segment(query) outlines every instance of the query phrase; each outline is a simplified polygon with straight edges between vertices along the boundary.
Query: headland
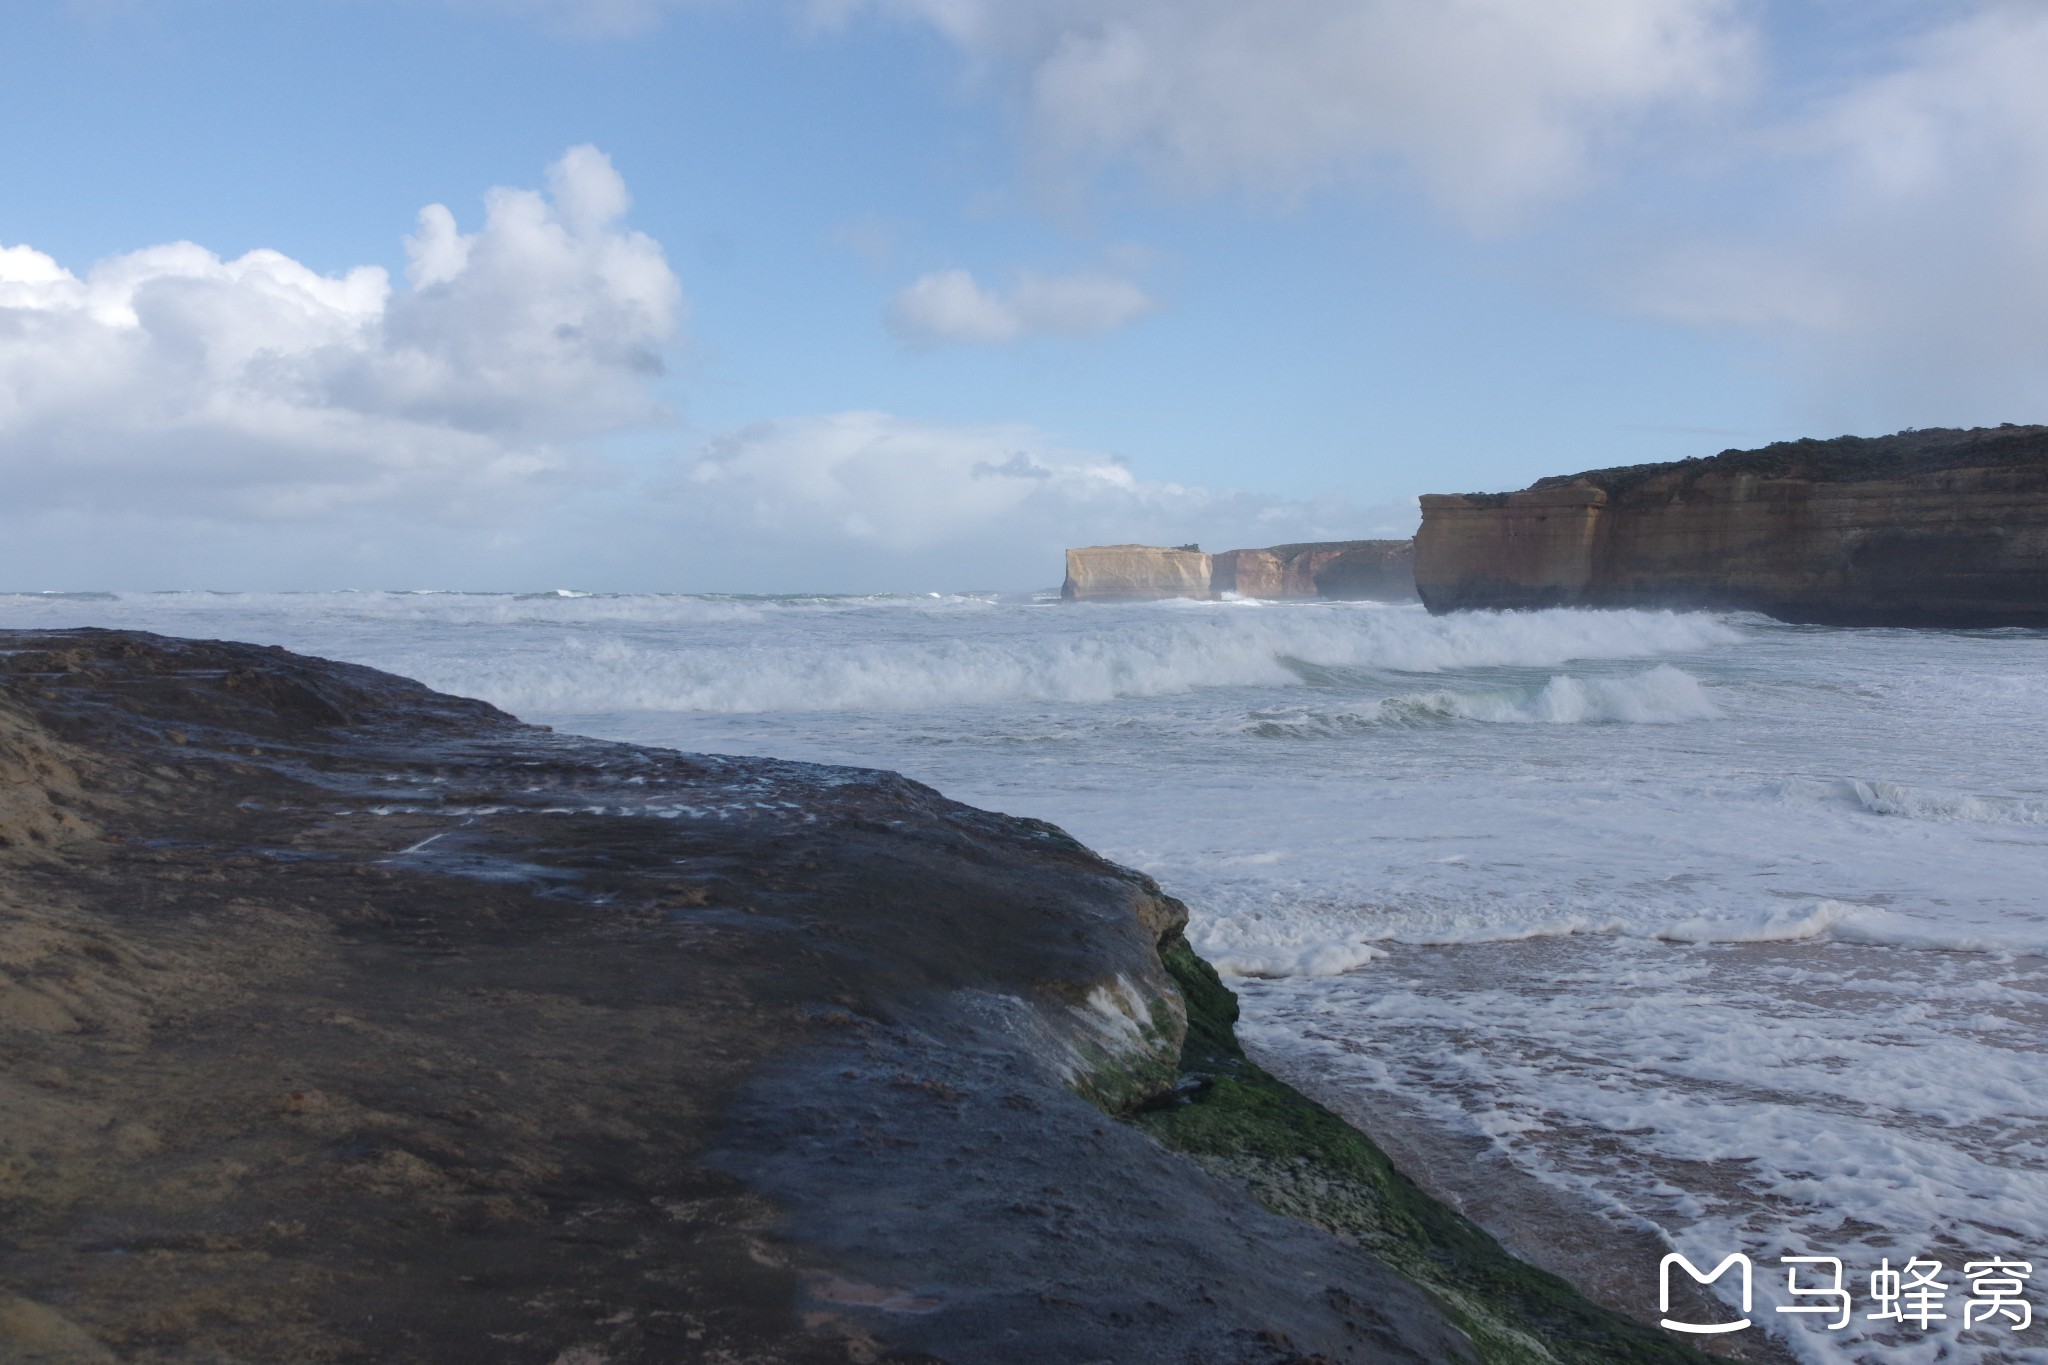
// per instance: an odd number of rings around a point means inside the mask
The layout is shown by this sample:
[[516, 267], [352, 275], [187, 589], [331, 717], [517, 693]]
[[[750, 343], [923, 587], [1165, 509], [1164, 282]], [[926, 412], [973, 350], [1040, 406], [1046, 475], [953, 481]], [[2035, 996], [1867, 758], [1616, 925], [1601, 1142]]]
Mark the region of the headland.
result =
[[1950, 627], [2048, 626], [2048, 426], [1906, 431], [1888, 437], [1793, 441], [1673, 463], [1620, 467], [1546, 478], [1517, 493], [1423, 496], [1415, 563], [1418, 594], [1432, 612], [1482, 608], [1596, 607], [1752, 610], [1794, 623]]

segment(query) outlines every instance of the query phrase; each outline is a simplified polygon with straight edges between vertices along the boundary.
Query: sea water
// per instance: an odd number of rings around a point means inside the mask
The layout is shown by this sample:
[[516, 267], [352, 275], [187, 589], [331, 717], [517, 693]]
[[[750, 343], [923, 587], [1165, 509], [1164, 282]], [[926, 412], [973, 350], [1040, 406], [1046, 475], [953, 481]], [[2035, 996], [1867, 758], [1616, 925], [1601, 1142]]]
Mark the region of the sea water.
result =
[[[2048, 1305], [2048, 634], [1801, 628], [1747, 616], [1645, 612], [1424, 613], [1411, 605], [1228, 602], [1074, 606], [1033, 597], [738, 598], [363, 592], [0, 597], [0, 626], [113, 625], [270, 643], [390, 669], [564, 729], [640, 743], [896, 768], [966, 802], [1055, 821], [1109, 857], [1150, 872], [1192, 907], [1194, 942], [1242, 994], [1245, 1041], [1274, 1069], [1374, 1130], [1416, 1173], [1528, 1254], [1613, 1302], [1656, 1316], [1660, 1254], [1675, 1249], [1704, 1271], [1737, 1251], [1754, 1262], [1754, 1325], [1807, 1361], [2048, 1360], [2048, 1324], [2013, 1332], [2014, 1312], [1961, 1335], [1973, 1262], [2028, 1261], [2026, 1300]], [[1942, 1317], [1872, 1318], [1871, 1273], [1939, 1260]], [[1852, 1300], [1846, 1325], [1827, 1297], [1789, 1291], [1833, 1283], [1825, 1261], [1786, 1266], [1784, 1256], [1835, 1257]], [[1732, 1273], [1714, 1287], [1739, 1311]]]

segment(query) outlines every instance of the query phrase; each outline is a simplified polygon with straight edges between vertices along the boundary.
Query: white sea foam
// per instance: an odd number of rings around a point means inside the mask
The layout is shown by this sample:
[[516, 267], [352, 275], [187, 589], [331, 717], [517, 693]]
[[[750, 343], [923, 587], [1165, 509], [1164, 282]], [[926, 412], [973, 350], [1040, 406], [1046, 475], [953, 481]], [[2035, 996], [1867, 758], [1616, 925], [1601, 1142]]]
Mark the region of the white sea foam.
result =
[[1894, 782], [1851, 780], [1848, 785], [1862, 806], [1874, 814], [1934, 821], [2009, 824], [2048, 825], [2048, 801], [1992, 798], [1951, 791], [1918, 788]]
[[2008, 953], [2048, 953], [2048, 931], [2016, 925], [1997, 930], [1979, 925], [1945, 928], [1922, 919], [1875, 907], [1821, 900], [1801, 909], [1776, 908], [1748, 917], [1702, 917], [1657, 926], [1650, 936], [1676, 942], [1741, 944], [1813, 940], [1931, 950]]
[[1628, 938], [1700, 945], [1824, 942], [1918, 950], [1986, 954], [2048, 956], [2048, 925], [1994, 927], [1965, 924], [1947, 928], [1918, 918], [1876, 908], [1823, 901], [1798, 910], [1766, 909], [1747, 915], [1715, 915], [1662, 921], [1566, 916], [1545, 922], [1522, 920], [1422, 933], [1379, 934], [1357, 922], [1345, 927], [1311, 921], [1247, 926], [1231, 922], [1199, 924], [1191, 934], [1197, 950], [1227, 977], [1267, 978], [1336, 976], [1364, 968], [1403, 950], [1499, 944], [1563, 938]]
[[1244, 725], [1247, 732], [1267, 737], [1339, 737], [1370, 727], [1468, 721], [1501, 724], [1583, 724], [1616, 723], [1667, 724], [1719, 718], [1721, 712], [1696, 677], [1667, 664], [1644, 672], [1613, 678], [1554, 675], [1542, 684], [1463, 691], [1436, 691], [1388, 697], [1366, 712], [1325, 712], [1298, 707], [1256, 712]]
[[[1293, 1077], [1358, 1114], [1393, 1105], [1443, 1131], [1476, 1137], [1517, 1168], [1655, 1234], [1705, 1266], [1738, 1249], [1756, 1257], [1758, 1312], [1809, 1362], [1983, 1359], [2006, 1335], [1958, 1341], [1961, 1262], [1995, 1254], [2038, 1260], [2048, 1229], [2048, 1152], [2036, 1038], [2048, 993], [2041, 964], [1921, 959], [1901, 973], [1898, 956], [1784, 943], [1736, 950], [1561, 939], [1532, 948], [1489, 946], [1394, 962], [1339, 981], [1246, 981], [1246, 1042]], [[1952, 1316], [1929, 1332], [1884, 1342], [1864, 1314], [1868, 1271], [1918, 1254], [1944, 1261]], [[1841, 1256], [1859, 1304], [1856, 1323], [1840, 1333], [1772, 1311], [1789, 1302], [1777, 1256]], [[1599, 1266], [1653, 1301], [1656, 1264]], [[1445, 1158], [1470, 1166], [1470, 1148], [1451, 1147]]]
[[1389, 955], [1387, 949], [1369, 941], [1356, 915], [1326, 908], [1293, 907], [1270, 915], [1251, 914], [1229, 919], [1206, 917], [1192, 927], [1199, 953], [1226, 977], [1330, 977], [1350, 972]]

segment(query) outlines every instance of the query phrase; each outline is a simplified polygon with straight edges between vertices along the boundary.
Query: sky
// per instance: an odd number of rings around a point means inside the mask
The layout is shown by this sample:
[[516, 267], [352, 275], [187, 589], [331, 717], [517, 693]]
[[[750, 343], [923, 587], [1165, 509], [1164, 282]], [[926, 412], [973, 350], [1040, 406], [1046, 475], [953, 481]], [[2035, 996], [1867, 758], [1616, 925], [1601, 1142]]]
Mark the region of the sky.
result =
[[2048, 12], [2043, 0], [292, 0], [10, 0], [0, 73], [0, 590], [422, 588], [724, 592], [1028, 590], [1057, 584], [1063, 545], [1132, 541], [1231, 547], [1411, 533], [1418, 493], [1512, 489], [1547, 475], [1814, 436], [2048, 420]]

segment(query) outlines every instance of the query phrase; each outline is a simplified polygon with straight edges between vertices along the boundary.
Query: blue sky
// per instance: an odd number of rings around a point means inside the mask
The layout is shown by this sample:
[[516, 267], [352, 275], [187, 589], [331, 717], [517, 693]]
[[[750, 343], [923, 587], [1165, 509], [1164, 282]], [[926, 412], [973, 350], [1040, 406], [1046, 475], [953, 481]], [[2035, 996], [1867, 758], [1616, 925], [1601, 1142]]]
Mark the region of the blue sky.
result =
[[727, 591], [1027, 588], [1056, 581], [1061, 544], [1129, 539], [1231, 545], [1408, 531], [1416, 493], [1518, 487], [1541, 475], [1812, 435], [2040, 419], [2048, 400], [2048, 61], [2048, 6], [1883, 0], [809, 0], [15, 0], [0, 67], [0, 457], [0, 588], [433, 586]]

